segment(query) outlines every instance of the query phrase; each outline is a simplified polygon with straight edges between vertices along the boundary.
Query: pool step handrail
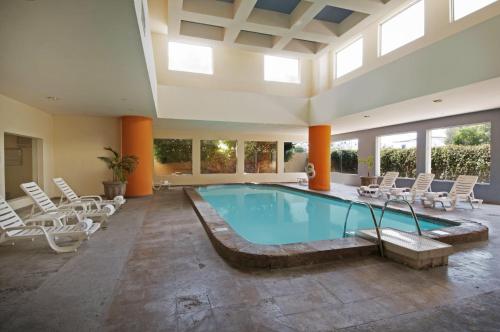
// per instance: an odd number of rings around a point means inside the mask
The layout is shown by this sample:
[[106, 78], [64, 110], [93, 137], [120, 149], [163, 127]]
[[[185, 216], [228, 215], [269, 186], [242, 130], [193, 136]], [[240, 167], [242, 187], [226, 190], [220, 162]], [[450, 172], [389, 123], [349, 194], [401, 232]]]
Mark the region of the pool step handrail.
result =
[[384, 251], [380, 233], [373, 208], [370, 204], [362, 201], [351, 201], [348, 208], [345, 219], [343, 233], [343, 238], [347, 237], [346, 236], [346, 230], [349, 214], [350, 216], [351, 209], [354, 204], [362, 205], [367, 207], [370, 211], [374, 225], [377, 237], [377, 243], [379, 250], [380, 255], [384, 258]]
[[378, 225], [378, 228], [381, 228], [382, 220], [384, 216], [387, 206], [391, 203], [404, 203], [408, 205], [410, 209], [411, 214], [415, 222], [416, 227], [418, 235], [422, 237], [422, 234], [418, 219], [416, 214], [411, 204], [407, 201], [403, 199], [391, 199], [387, 201], [386, 201], [382, 210]]

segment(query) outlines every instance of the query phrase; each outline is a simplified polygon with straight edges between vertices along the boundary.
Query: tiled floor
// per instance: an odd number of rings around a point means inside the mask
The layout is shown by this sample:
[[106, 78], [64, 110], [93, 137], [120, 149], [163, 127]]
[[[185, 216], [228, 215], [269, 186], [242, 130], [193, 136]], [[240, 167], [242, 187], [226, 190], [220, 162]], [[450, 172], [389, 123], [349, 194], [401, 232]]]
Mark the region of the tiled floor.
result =
[[[214, 250], [194, 212], [180, 189], [176, 188], [147, 199], [133, 200], [113, 219], [108, 230], [99, 233], [75, 255], [53, 255], [42, 245], [35, 247], [30, 243], [18, 249], [1, 247], [0, 294], [0, 330], [45, 330], [180, 331], [330, 331], [340, 329], [367, 331], [472, 331], [500, 331], [500, 266], [499, 261], [500, 206], [489, 206], [473, 212], [462, 210], [455, 215], [474, 220], [481, 220], [490, 227], [490, 241], [457, 246], [457, 253], [451, 256], [449, 266], [425, 271], [416, 271], [384, 259], [374, 256], [294, 269], [239, 271], [228, 266]], [[341, 188], [347, 193], [353, 188]], [[28, 264], [18, 259], [30, 259]]]

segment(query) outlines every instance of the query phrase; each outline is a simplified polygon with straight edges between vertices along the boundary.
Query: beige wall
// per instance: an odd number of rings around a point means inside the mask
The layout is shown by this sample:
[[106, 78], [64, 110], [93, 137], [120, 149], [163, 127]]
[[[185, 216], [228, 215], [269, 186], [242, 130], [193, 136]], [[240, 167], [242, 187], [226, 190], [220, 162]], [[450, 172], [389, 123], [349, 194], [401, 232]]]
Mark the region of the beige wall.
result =
[[102, 181], [111, 179], [112, 174], [107, 168], [103, 162], [97, 159], [97, 156], [108, 155], [102, 148], [108, 146], [120, 151], [120, 119], [111, 117], [72, 116], [54, 115], [54, 136], [55, 176], [64, 178], [73, 189], [80, 195], [103, 194]]
[[[306, 136], [288, 135], [277, 135], [272, 133], [266, 134], [255, 134], [236, 132], [191, 131], [177, 131], [167, 130], [160, 128], [154, 128], [154, 138], [172, 138], [193, 139], [193, 175], [172, 175], [164, 177], [175, 185], [203, 184], [220, 183], [251, 182], [281, 182], [296, 181], [297, 177], [305, 177], [305, 173], [284, 173], [284, 147], [283, 145], [285, 141], [302, 141], [306, 140]], [[238, 141], [237, 155], [238, 161], [236, 174], [200, 174], [200, 140], [204, 139], [232, 139]], [[278, 141], [277, 165], [278, 173], [266, 174], [244, 174], [244, 151], [243, 146], [244, 142], [249, 140], [264, 141]], [[156, 180], [160, 180], [159, 179], [155, 173]]]
[[[39, 162], [38, 169], [39, 173], [38, 180], [39, 184], [51, 195], [55, 193], [52, 179], [54, 172], [53, 128], [53, 119], [51, 115], [40, 110], [17, 101], [5, 96], [0, 95], [0, 148], [0, 187], [0, 195], [5, 197], [5, 174], [4, 143], [4, 134], [9, 133], [41, 139], [41, 145], [39, 153]], [[30, 200], [25, 198], [19, 198], [11, 201], [12, 207], [17, 208], [30, 204]]]
[[156, 33], [152, 33], [157, 78], [159, 85], [169, 85], [189, 87], [251, 92], [283, 96], [304, 97], [310, 97], [312, 90], [312, 59], [300, 59], [301, 84], [273, 82], [264, 81], [264, 54], [225, 47], [213, 47], [214, 75], [209, 75], [172, 71], [168, 71], [168, 39], [166, 35]]

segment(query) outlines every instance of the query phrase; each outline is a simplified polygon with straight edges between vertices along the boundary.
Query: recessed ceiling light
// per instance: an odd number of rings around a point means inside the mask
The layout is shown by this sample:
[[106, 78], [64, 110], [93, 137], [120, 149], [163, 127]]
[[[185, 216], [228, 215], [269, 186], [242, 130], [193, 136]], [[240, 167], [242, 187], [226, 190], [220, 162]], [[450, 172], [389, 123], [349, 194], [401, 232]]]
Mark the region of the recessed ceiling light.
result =
[[362, 117], [366, 118], [370, 118], [370, 115], [365, 115]]
[[47, 96], [46, 99], [50, 101], [56, 101], [60, 100], [60, 98], [53, 96]]
[[444, 101], [441, 99], [436, 99], [432, 101], [434, 102], [432, 103], [440, 103]]

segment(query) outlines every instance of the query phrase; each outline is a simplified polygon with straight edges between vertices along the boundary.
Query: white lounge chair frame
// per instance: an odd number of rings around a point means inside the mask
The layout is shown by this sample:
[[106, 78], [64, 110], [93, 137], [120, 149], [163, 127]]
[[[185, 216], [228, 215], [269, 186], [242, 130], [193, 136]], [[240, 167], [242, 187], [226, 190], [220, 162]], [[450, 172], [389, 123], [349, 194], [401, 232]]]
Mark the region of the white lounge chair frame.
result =
[[[94, 224], [87, 230], [83, 230], [77, 225], [60, 225], [57, 218], [53, 220], [55, 226], [47, 227], [35, 224], [41, 221], [37, 219], [33, 220], [29, 219], [24, 222], [21, 219], [5, 200], [3, 197], [0, 197], [0, 243], [5, 242], [12, 242], [12, 244], [19, 240], [24, 240], [28, 239], [33, 240], [37, 238], [44, 238], [51, 249], [58, 253], [75, 252], [84, 239], [88, 239], [90, 235], [99, 229], [100, 224]], [[72, 240], [71, 244], [61, 245], [55, 241], [61, 238], [68, 238]]]
[[426, 193], [422, 199], [422, 204], [426, 207], [431, 207], [435, 208], [438, 203], [447, 211], [453, 211], [456, 207], [458, 203], [462, 201], [470, 203], [472, 209], [480, 208], [484, 200], [475, 198], [474, 193], [474, 188], [478, 180], [478, 176], [460, 175], [454, 183], [449, 193], [445, 192], [436, 192]]
[[391, 189], [395, 187], [395, 183], [398, 176], [399, 176], [399, 172], [386, 172], [380, 184], [372, 184], [368, 186], [362, 186], [357, 189], [358, 194], [361, 196], [367, 196], [371, 197], [376, 198], [384, 194], [387, 194]]
[[60, 196], [59, 206], [72, 205], [83, 205], [87, 204], [90, 208], [94, 207], [96, 210], [100, 210], [106, 205], [110, 204], [114, 206], [118, 210], [125, 201], [119, 203], [114, 200], [103, 200], [101, 196], [96, 195], [78, 196], [74, 191], [67, 183], [63, 178], [54, 178], [53, 181], [60, 191], [62, 195]]
[[388, 198], [394, 198], [399, 199], [408, 200], [413, 204], [417, 198], [423, 196], [427, 192], [431, 191], [431, 184], [434, 179], [435, 175], [431, 173], [420, 173], [417, 177], [411, 188], [408, 187], [404, 188], [393, 188], [389, 190]]
[[[20, 184], [21, 189], [32, 199], [35, 204], [32, 206], [31, 216], [36, 216], [42, 214], [58, 213], [66, 215], [66, 221], [69, 219], [74, 218], [82, 222], [84, 218], [100, 218], [101, 225], [105, 226], [108, 218], [114, 211], [108, 211], [107, 209], [95, 210], [88, 209], [88, 203], [81, 203], [77, 202], [58, 207], [54, 203], [42, 189], [34, 182], [27, 183]], [[82, 209], [78, 210], [74, 207], [79, 207]], [[37, 207], [41, 211], [36, 211]]]

